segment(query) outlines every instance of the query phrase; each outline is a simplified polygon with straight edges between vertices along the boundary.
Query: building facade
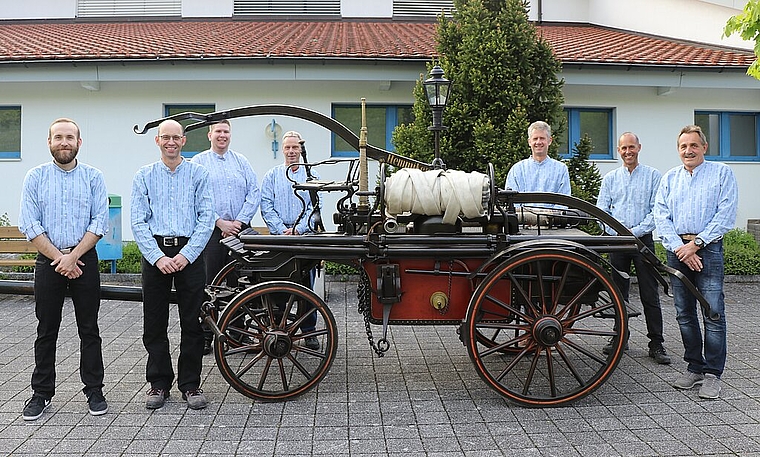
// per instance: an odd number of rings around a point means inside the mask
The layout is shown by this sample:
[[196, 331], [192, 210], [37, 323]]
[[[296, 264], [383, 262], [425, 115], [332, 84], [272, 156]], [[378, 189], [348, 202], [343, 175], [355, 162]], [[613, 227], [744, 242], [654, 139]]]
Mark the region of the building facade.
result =
[[[110, 193], [120, 195], [127, 212], [132, 175], [141, 165], [159, 159], [153, 131], [138, 136], [133, 127], [182, 111], [209, 112], [256, 104], [299, 105], [335, 118], [358, 130], [358, 103], [365, 97], [370, 111], [370, 143], [389, 149], [392, 127], [405, 119], [413, 102], [412, 90], [434, 53], [435, 14], [451, 10], [452, 1], [390, 0], [286, 0], [262, 2], [253, 0], [157, 0], [141, 2], [106, 0], [33, 0], [5, 5], [0, 14], [0, 166], [7, 190], [0, 194], [0, 215], [7, 213], [12, 223], [17, 223], [21, 184], [27, 170], [50, 159], [45, 137], [51, 120], [62, 116], [74, 118], [82, 128], [81, 159], [103, 170]], [[759, 192], [760, 150], [760, 83], [744, 73], [753, 59], [752, 44], [721, 36], [727, 18], [740, 12], [745, 2], [728, 0], [531, 0], [529, 16], [562, 60], [568, 135], [560, 140], [567, 148], [585, 132], [592, 132], [595, 147], [593, 159], [603, 173], [621, 165], [614, 150], [617, 134], [634, 130], [642, 140], [641, 161], [664, 171], [679, 164], [675, 136], [683, 125], [698, 122], [709, 131], [711, 159], [730, 164], [740, 182], [740, 204], [737, 227], [760, 216], [760, 209], [752, 197]], [[260, 116], [232, 121], [232, 149], [247, 155], [259, 176], [283, 160], [273, 140], [273, 131], [299, 130], [304, 136], [310, 160], [317, 161], [353, 153], [326, 130], [306, 121], [280, 116]], [[208, 146], [204, 131], [194, 133], [185, 149], [189, 155]], [[322, 178], [344, 179], [345, 169], [324, 167]], [[324, 218], [327, 222], [338, 195], [325, 197]], [[123, 236], [132, 237], [125, 217]]]

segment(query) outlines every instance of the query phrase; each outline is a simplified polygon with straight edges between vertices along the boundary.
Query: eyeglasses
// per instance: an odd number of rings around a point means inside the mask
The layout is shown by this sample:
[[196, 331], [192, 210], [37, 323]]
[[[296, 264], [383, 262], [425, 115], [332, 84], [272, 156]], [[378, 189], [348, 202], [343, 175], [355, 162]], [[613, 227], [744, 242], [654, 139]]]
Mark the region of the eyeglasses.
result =
[[161, 135], [159, 138], [163, 141], [175, 140], [173, 141], [178, 142], [184, 137], [182, 135]]

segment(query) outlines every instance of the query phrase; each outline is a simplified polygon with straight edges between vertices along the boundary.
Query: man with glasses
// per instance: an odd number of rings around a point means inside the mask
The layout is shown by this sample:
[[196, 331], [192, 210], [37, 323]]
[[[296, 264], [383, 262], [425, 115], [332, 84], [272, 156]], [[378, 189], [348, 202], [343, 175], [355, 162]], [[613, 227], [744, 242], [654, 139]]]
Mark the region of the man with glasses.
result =
[[143, 256], [141, 263], [144, 322], [143, 342], [148, 354], [145, 378], [150, 385], [146, 400], [146, 409], [158, 409], [164, 405], [175, 377], [170, 352], [168, 334], [169, 303], [173, 284], [176, 291], [181, 331], [177, 386], [191, 409], [203, 409], [209, 404], [200, 387], [204, 339], [199, 316], [204, 297], [205, 267], [202, 252], [214, 227], [212, 198], [209, 183], [208, 172], [204, 167], [183, 159], [181, 150], [186, 141], [182, 126], [174, 120], [166, 120], [159, 125], [155, 141], [161, 152], [160, 160], [139, 169], [134, 178], [131, 195], [131, 225], [135, 240]]

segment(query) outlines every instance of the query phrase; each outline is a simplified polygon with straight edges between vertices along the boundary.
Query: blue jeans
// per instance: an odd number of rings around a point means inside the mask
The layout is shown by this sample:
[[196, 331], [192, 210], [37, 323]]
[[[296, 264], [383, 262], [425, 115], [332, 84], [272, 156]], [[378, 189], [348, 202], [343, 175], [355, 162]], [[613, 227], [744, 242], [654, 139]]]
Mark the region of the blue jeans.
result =
[[723, 249], [722, 239], [704, 247], [696, 253], [702, 258], [703, 268], [701, 272], [692, 271], [680, 261], [673, 252], [667, 251], [668, 265], [682, 272], [697, 288], [710, 304], [711, 313], [720, 315], [718, 322], [702, 316], [704, 331], [704, 341], [703, 339], [697, 311], [702, 309], [696, 299], [677, 278], [671, 277], [671, 281], [677, 318], [685, 350], [684, 359], [688, 364], [688, 371], [699, 374], [708, 373], [721, 377], [725, 366], [727, 347], [727, 332], [723, 286], [724, 276]]

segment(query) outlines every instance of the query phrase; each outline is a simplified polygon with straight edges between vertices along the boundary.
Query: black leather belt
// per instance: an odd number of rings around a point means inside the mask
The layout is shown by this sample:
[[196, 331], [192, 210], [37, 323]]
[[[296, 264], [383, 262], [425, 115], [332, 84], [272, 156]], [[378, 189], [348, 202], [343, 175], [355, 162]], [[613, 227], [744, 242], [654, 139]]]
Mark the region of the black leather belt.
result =
[[186, 245], [190, 239], [187, 237], [178, 236], [172, 237], [166, 237], [157, 235], [153, 237], [158, 241], [159, 246], [168, 247], [178, 247]]

